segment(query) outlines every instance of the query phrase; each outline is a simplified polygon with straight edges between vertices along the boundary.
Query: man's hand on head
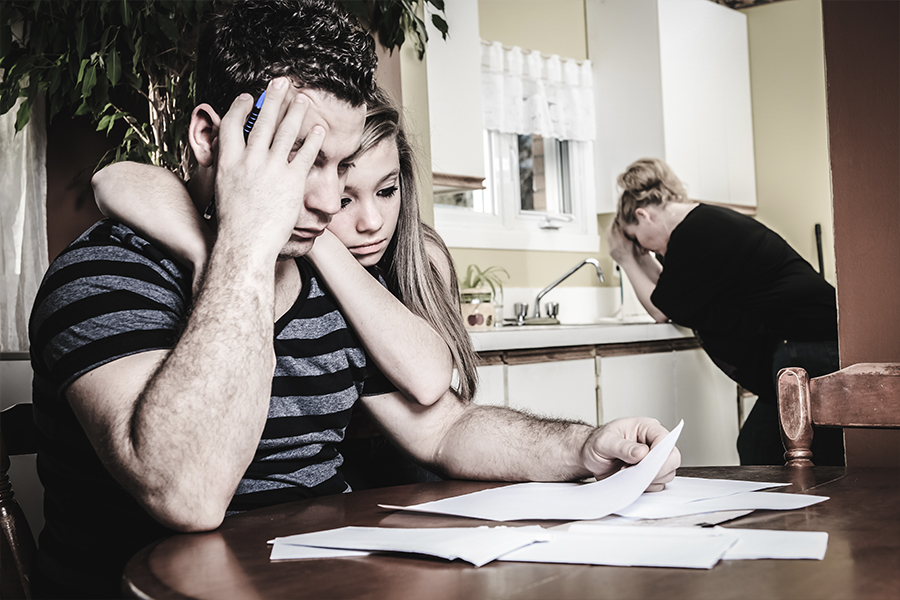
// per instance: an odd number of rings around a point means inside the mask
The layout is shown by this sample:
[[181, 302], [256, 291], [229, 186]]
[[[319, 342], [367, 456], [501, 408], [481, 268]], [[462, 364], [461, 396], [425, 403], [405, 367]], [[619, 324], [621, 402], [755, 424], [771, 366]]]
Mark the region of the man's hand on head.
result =
[[[581, 454], [584, 467], [599, 479], [610, 476], [624, 467], [638, 463], [649, 453], [650, 449], [664, 439], [668, 432], [656, 419], [631, 417], [614, 420], [594, 430], [584, 443]], [[674, 448], [647, 491], [661, 491], [667, 483], [674, 479], [676, 470], [680, 465], [681, 458], [678, 449]]]
[[290, 237], [302, 208], [307, 177], [317, 157], [325, 136], [325, 130], [317, 124], [308, 131], [302, 147], [297, 151], [296, 144], [309, 108], [309, 97], [296, 93], [289, 79], [282, 77], [273, 80], [267, 87], [265, 100], [247, 143], [244, 139], [243, 127], [255, 101], [251, 95], [243, 94], [237, 98], [221, 121], [218, 137], [218, 157], [216, 181], [216, 196], [219, 239], [227, 237], [268, 250], [275, 257]]

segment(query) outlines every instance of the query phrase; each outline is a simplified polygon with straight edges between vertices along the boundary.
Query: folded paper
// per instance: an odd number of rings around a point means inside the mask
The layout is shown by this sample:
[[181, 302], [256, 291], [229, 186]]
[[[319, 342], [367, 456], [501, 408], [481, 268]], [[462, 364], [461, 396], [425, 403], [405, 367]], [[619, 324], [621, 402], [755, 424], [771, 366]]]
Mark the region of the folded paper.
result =
[[632, 504], [652, 483], [672, 451], [683, 427], [683, 420], [638, 463], [597, 482], [585, 484], [569, 483], [526, 483], [491, 489], [412, 506], [378, 505], [384, 508], [430, 513], [434, 513], [497, 521], [532, 520], [574, 520], [597, 519], [616, 512]]

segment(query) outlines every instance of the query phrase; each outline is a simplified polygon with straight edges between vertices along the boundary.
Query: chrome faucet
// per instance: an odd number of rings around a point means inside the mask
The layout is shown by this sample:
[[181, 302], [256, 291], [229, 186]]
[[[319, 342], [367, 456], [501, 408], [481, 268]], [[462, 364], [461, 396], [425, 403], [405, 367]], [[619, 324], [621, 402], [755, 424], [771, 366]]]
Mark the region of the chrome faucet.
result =
[[534, 318], [541, 318], [540, 303], [543, 297], [555, 287], [574, 273], [580, 268], [586, 264], [590, 264], [594, 266], [598, 277], [602, 283], [604, 280], [604, 276], [598, 261], [592, 258], [587, 258], [576, 265], [571, 269], [540, 292], [537, 296], [535, 302]]

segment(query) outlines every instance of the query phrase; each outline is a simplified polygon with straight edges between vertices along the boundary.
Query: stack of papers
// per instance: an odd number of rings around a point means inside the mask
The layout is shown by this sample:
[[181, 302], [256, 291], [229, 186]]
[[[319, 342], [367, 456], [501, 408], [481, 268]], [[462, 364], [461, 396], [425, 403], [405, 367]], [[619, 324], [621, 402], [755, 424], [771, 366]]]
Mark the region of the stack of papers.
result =
[[271, 560], [291, 560], [313, 558], [329, 558], [365, 555], [372, 551], [414, 553], [434, 556], [450, 560], [460, 559], [479, 567], [495, 560], [503, 561], [709, 569], [721, 560], [773, 558], [784, 559], [823, 559], [827, 546], [827, 533], [713, 528], [650, 527], [644, 528], [572, 524], [567, 531], [550, 531], [537, 526], [422, 529], [405, 529], [349, 527], [279, 538], [273, 541]]
[[[461, 559], [478, 567], [516, 550], [540, 542], [549, 542], [553, 534], [538, 526], [523, 527], [480, 527], [407, 529], [364, 527], [349, 527], [279, 538], [273, 541], [272, 560], [321, 557], [321, 553], [328, 551], [352, 551], [348, 554], [332, 553], [327, 556], [351, 556], [370, 551], [387, 551], [426, 554], [450, 560]], [[308, 547], [315, 556], [305, 556]]]
[[602, 480], [587, 484], [561, 483], [528, 483], [492, 489], [412, 506], [380, 506], [399, 510], [452, 515], [498, 521], [529, 520], [582, 521], [549, 530], [538, 526], [516, 527], [474, 527], [413, 529], [349, 527], [273, 539], [271, 560], [356, 556], [385, 551], [424, 554], [450, 560], [461, 559], [478, 567], [495, 560], [510, 561], [710, 569], [720, 560], [769, 558], [792, 559], [823, 559], [827, 546], [827, 533], [727, 529], [719, 527], [685, 527], [677, 526], [635, 527], [630, 525], [661, 519], [676, 519], [691, 515], [710, 515], [708, 522], [721, 522], [714, 515], [739, 515], [755, 509], [791, 510], [822, 502], [828, 497], [760, 491], [788, 484], [676, 477], [662, 492], [645, 493], [673, 448], [683, 426], [683, 421], [639, 463]]

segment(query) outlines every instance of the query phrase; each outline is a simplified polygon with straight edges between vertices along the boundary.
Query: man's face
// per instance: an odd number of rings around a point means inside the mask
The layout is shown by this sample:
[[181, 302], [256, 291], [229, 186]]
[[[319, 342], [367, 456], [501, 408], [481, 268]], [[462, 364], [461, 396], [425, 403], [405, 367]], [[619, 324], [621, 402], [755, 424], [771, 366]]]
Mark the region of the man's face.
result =
[[364, 126], [366, 110], [364, 106], [354, 107], [329, 93], [317, 90], [293, 88], [288, 93], [290, 99], [301, 93], [309, 98], [309, 108], [290, 159], [299, 149], [311, 128], [318, 124], [325, 129], [325, 138], [315, 162], [306, 181], [303, 204], [291, 237], [280, 252], [283, 259], [302, 256], [309, 252], [316, 238], [324, 231], [332, 216], [340, 211], [342, 194], [351, 160], [359, 145]]

